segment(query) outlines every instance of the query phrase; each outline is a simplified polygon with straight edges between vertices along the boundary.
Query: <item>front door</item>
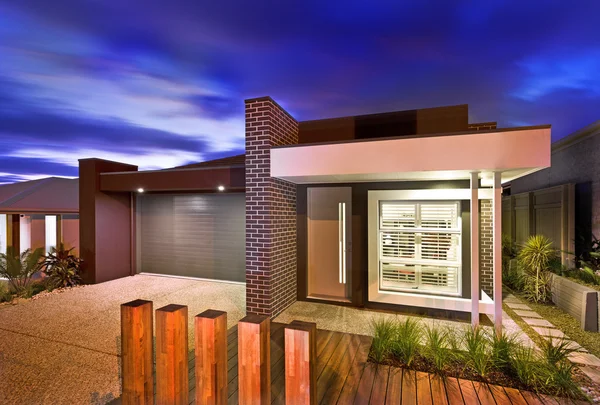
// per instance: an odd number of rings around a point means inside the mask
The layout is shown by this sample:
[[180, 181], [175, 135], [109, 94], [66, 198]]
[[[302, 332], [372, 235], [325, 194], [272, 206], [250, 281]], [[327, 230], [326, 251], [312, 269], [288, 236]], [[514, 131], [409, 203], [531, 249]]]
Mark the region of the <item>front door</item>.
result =
[[308, 227], [308, 297], [334, 301], [351, 302], [351, 225], [352, 211], [351, 207], [352, 197], [352, 191], [350, 187], [312, 187], [307, 189]]

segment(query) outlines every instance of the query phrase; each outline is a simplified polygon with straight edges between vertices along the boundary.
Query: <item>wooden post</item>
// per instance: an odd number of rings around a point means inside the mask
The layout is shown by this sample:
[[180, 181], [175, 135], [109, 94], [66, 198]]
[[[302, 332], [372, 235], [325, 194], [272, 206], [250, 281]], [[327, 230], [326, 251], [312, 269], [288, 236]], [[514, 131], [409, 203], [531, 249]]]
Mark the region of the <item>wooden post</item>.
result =
[[265, 316], [250, 314], [239, 321], [238, 328], [238, 369], [239, 401], [240, 405], [257, 404], [271, 404], [271, 380], [270, 357], [270, 319]]
[[227, 313], [222, 311], [207, 310], [195, 317], [195, 397], [197, 405], [226, 405], [228, 400], [227, 357]]
[[171, 304], [156, 310], [156, 390], [157, 404], [188, 405], [189, 390], [188, 375], [188, 325], [187, 320], [188, 310], [187, 306]]
[[312, 405], [316, 404], [316, 363], [317, 359], [316, 352], [316, 323], [296, 321], [293, 321], [291, 324], [285, 327], [285, 400], [287, 405]]
[[154, 403], [153, 368], [153, 316], [152, 301], [135, 300], [121, 305], [121, 338], [122, 368], [121, 372], [122, 388], [122, 405], [139, 405], [146, 404], [150, 405]]

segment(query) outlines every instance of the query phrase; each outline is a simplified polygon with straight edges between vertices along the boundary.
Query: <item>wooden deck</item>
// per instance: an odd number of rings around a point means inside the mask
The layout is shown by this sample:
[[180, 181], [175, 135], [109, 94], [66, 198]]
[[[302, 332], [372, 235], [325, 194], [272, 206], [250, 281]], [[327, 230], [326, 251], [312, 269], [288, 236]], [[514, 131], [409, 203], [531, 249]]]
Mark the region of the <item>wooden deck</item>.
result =
[[[443, 379], [435, 375], [368, 363], [367, 358], [371, 343], [370, 337], [318, 330], [317, 337], [317, 400], [319, 404], [359, 404], [448, 405], [462, 404], [471, 405], [501, 405], [574, 404], [570, 401], [538, 396], [532, 393], [454, 378]], [[272, 404], [285, 404], [284, 351], [284, 324], [271, 323]], [[228, 354], [229, 404], [238, 404], [237, 355], [237, 326], [228, 331]], [[194, 375], [192, 370], [190, 374], [190, 400], [194, 403]], [[190, 368], [193, 369], [193, 352], [190, 356]]]

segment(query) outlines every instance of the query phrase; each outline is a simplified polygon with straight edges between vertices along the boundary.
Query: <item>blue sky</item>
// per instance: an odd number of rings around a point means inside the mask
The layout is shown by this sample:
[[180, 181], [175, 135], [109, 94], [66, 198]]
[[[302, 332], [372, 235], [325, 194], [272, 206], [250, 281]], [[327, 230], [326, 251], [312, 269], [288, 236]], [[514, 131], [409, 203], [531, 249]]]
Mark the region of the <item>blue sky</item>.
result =
[[498, 121], [500, 126], [552, 124], [554, 141], [600, 118], [600, 35], [598, 29], [600, 2], [594, 1], [372, 1], [251, 1], [57, 0], [0, 1], [0, 183], [49, 176], [77, 176], [77, 158], [98, 157], [140, 165], [141, 170], [169, 167], [243, 152], [243, 99], [270, 94], [299, 120], [466, 103], [470, 105], [470, 121]]

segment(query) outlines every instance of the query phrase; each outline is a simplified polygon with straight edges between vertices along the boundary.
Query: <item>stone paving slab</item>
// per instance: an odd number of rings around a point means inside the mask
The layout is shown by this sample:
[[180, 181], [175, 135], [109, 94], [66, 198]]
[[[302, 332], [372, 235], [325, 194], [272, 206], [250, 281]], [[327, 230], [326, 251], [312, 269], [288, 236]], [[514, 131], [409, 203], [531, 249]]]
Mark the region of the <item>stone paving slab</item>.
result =
[[533, 328], [539, 335], [543, 336], [547, 336], [557, 338], [568, 338], [568, 336], [566, 335], [561, 331], [557, 329], [554, 329], [542, 327], [533, 327]]
[[592, 381], [600, 381], [600, 369], [590, 366], [579, 366], [580, 370], [584, 372]]
[[[574, 350], [583, 352], [587, 352], [587, 349], [584, 348], [576, 342], [575, 341], [567, 340], [568, 343], [566, 347], [571, 350]], [[545, 339], [547, 339], [551, 340], [553, 345], [555, 346], [559, 344], [564, 340], [566, 340], [566, 339], [547, 337], [549, 336], [544, 336]]]
[[530, 325], [534, 326], [538, 326], [551, 328], [555, 326], [554, 325], [548, 321], [544, 319], [524, 318], [523, 321]]
[[589, 353], [573, 352], [568, 357], [573, 363], [582, 364], [590, 366], [600, 367], [600, 359], [594, 355]]
[[514, 312], [519, 316], [523, 318], [542, 318], [538, 313], [534, 311], [524, 310], [515, 310]]
[[521, 303], [511, 302], [506, 302], [507, 306], [512, 309], [527, 310], [531, 310], [531, 308], [527, 305]]

